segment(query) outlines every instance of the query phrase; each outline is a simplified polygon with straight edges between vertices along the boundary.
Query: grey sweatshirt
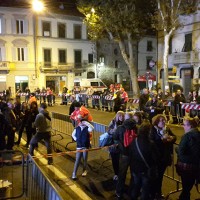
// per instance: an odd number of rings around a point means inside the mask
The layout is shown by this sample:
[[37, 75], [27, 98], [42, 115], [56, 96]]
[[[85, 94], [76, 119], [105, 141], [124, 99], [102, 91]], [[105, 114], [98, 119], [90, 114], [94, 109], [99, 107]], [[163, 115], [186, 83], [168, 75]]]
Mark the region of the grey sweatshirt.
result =
[[[39, 109], [39, 113], [36, 117], [34, 124], [36, 128], [37, 132], [50, 132], [51, 130], [51, 122], [50, 119], [49, 121], [50, 117], [48, 113], [49, 112], [44, 109], [40, 108]], [[44, 117], [47, 116], [49, 117]]]

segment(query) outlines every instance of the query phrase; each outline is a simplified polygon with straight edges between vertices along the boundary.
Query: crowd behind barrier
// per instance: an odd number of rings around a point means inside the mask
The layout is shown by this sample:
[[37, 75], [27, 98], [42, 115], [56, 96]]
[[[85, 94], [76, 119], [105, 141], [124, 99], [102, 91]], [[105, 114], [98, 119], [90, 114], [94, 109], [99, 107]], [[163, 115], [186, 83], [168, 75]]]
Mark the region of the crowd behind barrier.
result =
[[[73, 127], [70, 121], [70, 120], [69, 116], [62, 114], [53, 112], [52, 115], [52, 125], [54, 132], [55, 136], [57, 134], [62, 134], [64, 139], [63, 140], [65, 141], [54, 141], [53, 144], [55, 150], [57, 149], [62, 152], [67, 150], [68, 151], [75, 151], [76, 149], [76, 144], [73, 140], [72, 142], [71, 134], [73, 130]], [[101, 134], [105, 133], [108, 127], [105, 125], [94, 122], [91, 124], [94, 126], [94, 130], [92, 136], [92, 147], [89, 151], [89, 160], [93, 160], [100, 159], [102, 163], [100, 165], [100, 169], [110, 158], [108, 149], [104, 147], [100, 148], [99, 147], [99, 138]], [[175, 164], [177, 160], [177, 156], [175, 152], [176, 147], [177, 148], [178, 144], [174, 144], [173, 149], [174, 149], [173, 153], [173, 157], [172, 166], [168, 167], [165, 173], [165, 177], [169, 178], [176, 186], [176, 188], [168, 193], [165, 199], [168, 199], [170, 195], [171, 195], [182, 190], [181, 187], [181, 182], [180, 177], [176, 174]], [[73, 153], [69, 155], [73, 156]], [[67, 140], [65, 139], [68, 138]]]

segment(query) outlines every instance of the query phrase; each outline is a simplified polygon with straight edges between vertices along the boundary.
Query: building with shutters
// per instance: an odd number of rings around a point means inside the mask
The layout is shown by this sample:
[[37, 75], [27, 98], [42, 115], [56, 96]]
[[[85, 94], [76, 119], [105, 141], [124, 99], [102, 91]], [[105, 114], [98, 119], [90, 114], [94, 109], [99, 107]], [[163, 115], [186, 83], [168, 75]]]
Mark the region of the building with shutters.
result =
[[[182, 85], [184, 94], [187, 95], [190, 90], [194, 89], [198, 90], [200, 83], [200, 12], [198, 11], [197, 13], [189, 16], [185, 16], [181, 18], [182, 21], [184, 17], [184, 26], [175, 31], [170, 41], [169, 50], [168, 62], [169, 72], [169, 79], [170, 89], [174, 87], [172, 86], [176, 84]], [[158, 58], [159, 68], [163, 68], [162, 67], [163, 45], [163, 37], [159, 35], [158, 46]], [[159, 77], [162, 81], [163, 74], [163, 70], [161, 69], [159, 71], [160, 76]]]
[[79, 75], [87, 77], [88, 70], [91, 69], [94, 74], [95, 72], [93, 61], [93, 55], [94, 43], [88, 40], [86, 27], [83, 23], [83, 17], [77, 10], [74, 4], [61, 4], [55, 3], [53, 8], [52, 4], [46, 5], [47, 9], [40, 13], [35, 13], [32, 9], [31, 1], [25, 1], [13, 0], [12, 2], [8, 0], [9, 1], [0, 1], [0, 92], [10, 86], [13, 93], [14, 94], [19, 86], [24, 91], [27, 86], [28, 86], [32, 92], [35, 88], [50, 87], [57, 93], [61, 92], [64, 85], [72, 88], [74, 77]]

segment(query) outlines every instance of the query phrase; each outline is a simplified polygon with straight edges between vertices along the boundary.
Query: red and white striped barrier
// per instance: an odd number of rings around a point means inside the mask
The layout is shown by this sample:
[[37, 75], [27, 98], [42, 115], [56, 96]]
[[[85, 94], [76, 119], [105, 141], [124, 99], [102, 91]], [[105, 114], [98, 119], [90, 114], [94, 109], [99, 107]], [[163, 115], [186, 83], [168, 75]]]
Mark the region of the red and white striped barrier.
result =
[[113, 100], [113, 96], [111, 95], [107, 95], [103, 98], [105, 98], [105, 100]]
[[200, 110], [200, 104], [193, 104], [185, 103], [181, 105], [181, 108], [187, 110]]
[[129, 98], [128, 102], [131, 103], [139, 103], [139, 99], [131, 99]]
[[100, 96], [98, 95], [92, 95], [92, 99], [100, 99]]

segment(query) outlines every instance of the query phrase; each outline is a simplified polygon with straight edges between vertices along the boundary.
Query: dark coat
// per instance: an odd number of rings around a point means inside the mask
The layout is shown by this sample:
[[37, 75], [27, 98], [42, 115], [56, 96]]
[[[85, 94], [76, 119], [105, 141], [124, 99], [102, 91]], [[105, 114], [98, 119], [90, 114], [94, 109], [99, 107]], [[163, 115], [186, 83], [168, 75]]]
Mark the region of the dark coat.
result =
[[182, 162], [183, 163], [192, 164], [196, 165], [199, 164], [200, 160], [200, 132], [197, 130], [199, 129], [193, 128], [195, 129], [191, 129], [190, 131], [183, 135], [179, 144], [179, 146], [177, 150], [178, 157], [178, 161]]
[[180, 104], [180, 102], [186, 103], [186, 99], [184, 95], [182, 94], [178, 95], [180, 94], [176, 94], [174, 99], [174, 103], [175, 105]]
[[158, 134], [157, 129], [154, 127], [153, 126], [151, 132], [150, 137], [155, 143], [160, 153], [159, 164], [167, 166], [170, 166], [172, 163], [172, 156], [171, 156], [173, 153], [173, 144], [174, 144], [176, 140], [176, 136], [172, 133], [171, 129], [167, 127], [166, 132], [167, 130], [168, 135], [173, 136], [173, 140], [169, 142], [163, 142], [163, 141], [160, 134]]
[[142, 94], [141, 96], [140, 94], [139, 101], [139, 107], [141, 111], [144, 111], [145, 110], [145, 106], [147, 102], [149, 99], [149, 94]]
[[[157, 165], [157, 163], [159, 160], [160, 155], [155, 143], [146, 136], [140, 135], [138, 135], [137, 140], [139, 148], [142, 154], [150, 168]], [[144, 172], [147, 172], [148, 169], [141, 157], [137, 149], [136, 144], [136, 140], [134, 140], [129, 149], [130, 151], [131, 167], [132, 171], [136, 174]]]
[[113, 135], [113, 138], [118, 145], [119, 149], [121, 154], [128, 156], [129, 154], [129, 146], [127, 147], [124, 146], [124, 134], [127, 128], [129, 130], [135, 130], [136, 132], [136, 122], [132, 119], [128, 119], [124, 121], [122, 125], [119, 125]]

